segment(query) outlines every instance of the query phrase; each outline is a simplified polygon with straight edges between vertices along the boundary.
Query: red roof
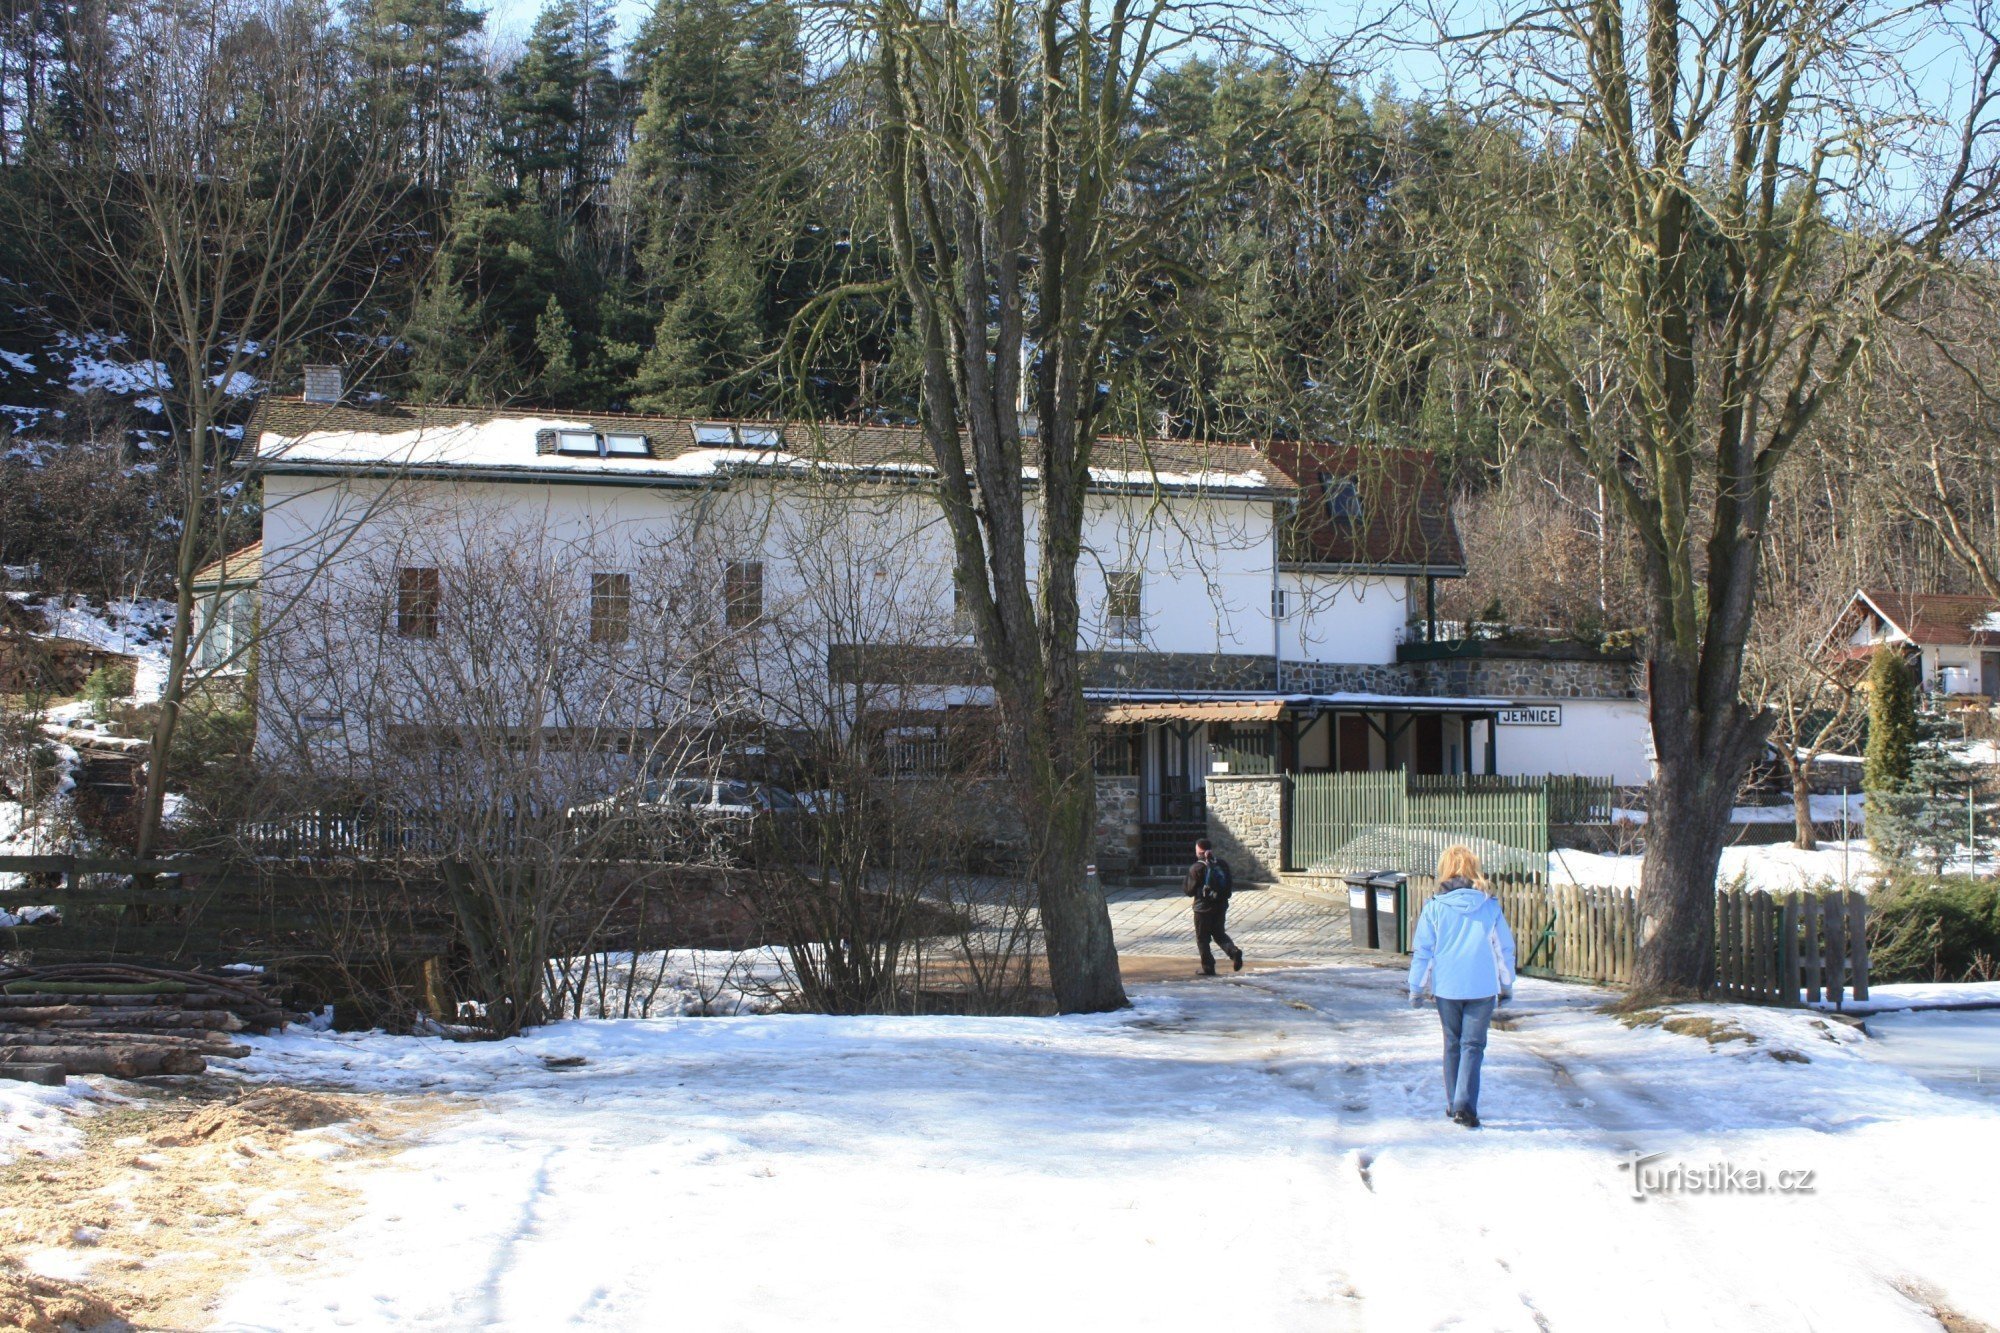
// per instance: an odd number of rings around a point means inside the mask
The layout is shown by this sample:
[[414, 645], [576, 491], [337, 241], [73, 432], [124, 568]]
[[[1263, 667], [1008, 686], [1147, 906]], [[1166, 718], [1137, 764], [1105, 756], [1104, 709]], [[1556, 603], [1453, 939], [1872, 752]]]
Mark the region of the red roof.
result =
[[1464, 573], [1465, 559], [1445, 487], [1432, 456], [1420, 450], [1311, 442], [1270, 442], [1260, 451], [1299, 488], [1298, 520], [1289, 533], [1285, 557], [1288, 562], [1356, 568], [1405, 568], [1415, 571], [1454, 575]]
[[1984, 621], [2000, 628], [2000, 599], [1979, 595], [1901, 593], [1878, 589], [1862, 589], [1857, 595], [1902, 634], [1918, 645], [1963, 645], [2000, 646], [2000, 629], [1982, 626]]
[[197, 570], [190, 578], [190, 586], [198, 589], [218, 587], [230, 583], [255, 583], [261, 576], [262, 543], [261, 538]]

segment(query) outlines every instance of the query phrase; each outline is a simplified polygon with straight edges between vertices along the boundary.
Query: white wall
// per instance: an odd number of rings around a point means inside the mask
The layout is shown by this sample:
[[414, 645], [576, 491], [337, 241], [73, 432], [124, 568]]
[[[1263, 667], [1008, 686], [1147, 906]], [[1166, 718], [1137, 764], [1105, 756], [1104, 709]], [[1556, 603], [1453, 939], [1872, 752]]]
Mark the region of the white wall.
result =
[[[1078, 576], [1083, 622], [1079, 638], [1086, 648], [1204, 654], [1269, 655], [1273, 649], [1270, 613], [1271, 559], [1273, 550], [1272, 503], [1267, 499], [1246, 500], [1220, 495], [1161, 497], [1105, 494], [1092, 496], [1088, 504]], [[1106, 574], [1128, 570], [1143, 572], [1143, 633], [1139, 641], [1109, 638], [1105, 627]]]
[[[1536, 707], [1561, 707], [1562, 724], [1558, 727], [1503, 725], [1497, 729], [1497, 770], [1504, 775], [1565, 775], [1608, 776], [1621, 785], [1642, 785], [1651, 779], [1651, 736], [1647, 705], [1644, 701], [1565, 700]], [[1474, 728], [1475, 766], [1483, 770], [1484, 727]]]
[[1401, 577], [1368, 577], [1284, 571], [1279, 585], [1287, 591], [1288, 614], [1285, 620], [1283, 654], [1286, 661], [1374, 664], [1392, 664], [1409, 619], [1408, 580]]

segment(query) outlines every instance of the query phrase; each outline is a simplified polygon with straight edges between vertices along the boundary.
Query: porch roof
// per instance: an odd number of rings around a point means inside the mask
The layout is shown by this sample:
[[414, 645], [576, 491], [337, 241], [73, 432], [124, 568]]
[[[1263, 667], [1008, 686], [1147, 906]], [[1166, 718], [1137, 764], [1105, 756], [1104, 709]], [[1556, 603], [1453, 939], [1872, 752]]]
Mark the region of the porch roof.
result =
[[1479, 697], [1410, 696], [1355, 692], [1318, 693], [1165, 691], [1097, 689], [1084, 691], [1088, 702], [1105, 705], [1104, 723], [1114, 724], [1172, 720], [1213, 722], [1274, 721], [1291, 715], [1333, 712], [1488, 713], [1514, 705], [1510, 699]]

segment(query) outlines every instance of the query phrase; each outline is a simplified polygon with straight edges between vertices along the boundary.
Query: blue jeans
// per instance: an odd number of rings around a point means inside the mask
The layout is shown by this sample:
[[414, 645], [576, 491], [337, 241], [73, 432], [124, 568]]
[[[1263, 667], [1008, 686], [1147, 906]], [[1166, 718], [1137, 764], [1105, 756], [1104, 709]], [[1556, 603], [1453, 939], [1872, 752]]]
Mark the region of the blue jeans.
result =
[[1469, 1111], [1476, 1115], [1480, 1088], [1481, 1067], [1490, 1024], [1496, 1005], [1496, 998], [1460, 1000], [1439, 997], [1437, 1007], [1444, 1034], [1443, 1072], [1448, 1108], [1455, 1114]]

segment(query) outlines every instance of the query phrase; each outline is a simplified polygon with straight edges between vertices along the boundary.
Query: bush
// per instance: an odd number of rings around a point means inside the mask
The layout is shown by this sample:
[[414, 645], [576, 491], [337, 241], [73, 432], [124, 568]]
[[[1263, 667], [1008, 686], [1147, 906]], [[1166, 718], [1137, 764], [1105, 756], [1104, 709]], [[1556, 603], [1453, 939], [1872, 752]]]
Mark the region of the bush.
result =
[[135, 667], [127, 661], [107, 664], [94, 669], [85, 680], [83, 691], [85, 698], [92, 704], [94, 713], [100, 720], [109, 720], [112, 705], [129, 699], [135, 686]]
[[2000, 881], [1967, 877], [1937, 879], [1904, 879], [1876, 892], [1872, 897], [1869, 928], [1871, 979], [1878, 982], [1964, 981], [1989, 974], [2000, 955]]

